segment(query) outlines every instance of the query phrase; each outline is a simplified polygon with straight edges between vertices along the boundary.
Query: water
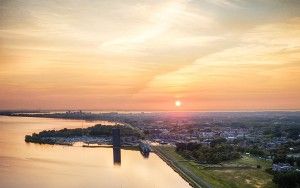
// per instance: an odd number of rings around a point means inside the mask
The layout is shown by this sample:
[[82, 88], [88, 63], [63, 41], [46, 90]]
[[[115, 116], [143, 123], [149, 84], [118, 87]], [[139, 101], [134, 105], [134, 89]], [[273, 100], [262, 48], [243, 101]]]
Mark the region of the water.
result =
[[[23, 187], [21, 188], [34, 187], [52, 188], [54, 187], [73, 188], [92, 187], [103, 188], [148, 188], [181, 188], [190, 187], [187, 182], [183, 179], [167, 165], [156, 155], [151, 153], [149, 158], [144, 158], [139, 151], [121, 150], [121, 164], [114, 166], [113, 159], [113, 148], [87, 148], [81, 147], [59, 146], [43, 145], [28, 143], [24, 143], [24, 135], [47, 129], [54, 129], [82, 127], [90, 126], [95, 124], [95, 122], [91, 122], [55, 119], [51, 119], [18, 117], [10, 117], [0, 116], [0, 188]], [[104, 124], [108, 122], [101, 122]]]

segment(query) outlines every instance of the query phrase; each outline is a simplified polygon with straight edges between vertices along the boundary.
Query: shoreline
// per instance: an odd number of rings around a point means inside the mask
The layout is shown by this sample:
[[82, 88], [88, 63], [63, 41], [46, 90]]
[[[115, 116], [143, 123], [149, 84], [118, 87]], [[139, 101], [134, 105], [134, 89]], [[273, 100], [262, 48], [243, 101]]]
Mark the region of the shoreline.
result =
[[[113, 148], [113, 145], [105, 145], [107, 144], [99, 145], [89, 145], [85, 144], [81, 146], [75, 146], [74, 144], [70, 143], [54, 143], [56, 144], [42, 143], [27, 142], [25, 143], [32, 144], [46, 145], [50, 145], [65, 146], [76, 147], [93, 148]], [[123, 145], [125, 146], [121, 146], [120, 149], [128, 150], [139, 151], [139, 146], [135, 146]]]
[[211, 186], [200, 177], [194, 174], [193, 173], [193, 172], [187, 170], [179, 166], [176, 161], [171, 159], [171, 157], [166, 154], [161, 148], [165, 146], [152, 146], [153, 152], [156, 154], [169, 166], [194, 188], [211, 188]]

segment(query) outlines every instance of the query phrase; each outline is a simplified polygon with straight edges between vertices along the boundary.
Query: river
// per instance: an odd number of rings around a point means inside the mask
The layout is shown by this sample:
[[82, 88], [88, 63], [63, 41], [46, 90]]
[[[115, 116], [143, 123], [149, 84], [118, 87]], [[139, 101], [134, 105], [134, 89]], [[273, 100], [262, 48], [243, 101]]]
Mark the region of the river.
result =
[[107, 124], [109, 122], [89, 122], [77, 120], [70, 120], [39, 118], [17, 117], [12, 117], [0, 116], [0, 188], [12, 188], [16, 187], [29, 188], [35, 187], [52, 188], [56, 187], [69, 188], [95, 187], [100, 188], [170, 188], [181, 188], [190, 187], [188, 183], [184, 180], [154, 153], [150, 154], [149, 158], [144, 158], [139, 151], [125, 150], [121, 149], [121, 164], [116, 166], [113, 162], [113, 148], [90, 148], [69, 146], [47, 145], [43, 145], [28, 143], [24, 143], [24, 135], [47, 129], [54, 129], [84, 127], [91, 126], [97, 123]]

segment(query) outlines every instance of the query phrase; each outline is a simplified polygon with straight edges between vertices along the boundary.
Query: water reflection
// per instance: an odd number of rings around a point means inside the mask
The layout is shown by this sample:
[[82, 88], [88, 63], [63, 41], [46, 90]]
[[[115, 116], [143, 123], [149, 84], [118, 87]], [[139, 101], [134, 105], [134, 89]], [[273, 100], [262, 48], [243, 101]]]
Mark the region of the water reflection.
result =
[[146, 152], [140, 151], [141, 155], [145, 158], [149, 158], [150, 152]]
[[[139, 187], [148, 188], [159, 187], [186, 188], [191, 186], [153, 152], [147, 160], [144, 160], [139, 151], [133, 150], [122, 149], [119, 154], [122, 152], [122, 166], [115, 166], [112, 158], [113, 152], [112, 148], [104, 147], [97, 147], [93, 148], [85, 147], [74, 147], [53, 145], [27, 144], [24, 140], [24, 135], [45, 130], [82, 127], [82, 121], [54, 119], [11, 117], [0, 116], [0, 188], [16, 188], [20, 187], [25, 188], [39, 187], [48, 188], [58, 187], [69, 188], [80, 187], [97, 188], [101, 187], [108, 188], [141, 188]], [[118, 181], [110, 181], [114, 179]]]
[[120, 150], [121, 145], [120, 130], [119, 128], [114, 128], [113, 130], [112, 128], [112, 133], [113, 149], [113, 154], [114, 164], [117, 165], [121, 165], [121, 148]]
[[114, 165], [121, 165], [121, 151], [120, 147], [114, 147], [113, 150], [113, 159]]

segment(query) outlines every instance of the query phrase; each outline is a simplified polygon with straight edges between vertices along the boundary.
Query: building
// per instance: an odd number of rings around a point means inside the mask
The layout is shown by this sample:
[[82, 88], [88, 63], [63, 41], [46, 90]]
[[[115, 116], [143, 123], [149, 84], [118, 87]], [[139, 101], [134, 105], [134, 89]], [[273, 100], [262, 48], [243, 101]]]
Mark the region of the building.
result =
[[113, 147], [121, 147], [120, 131], [120, 129], [116, 128], [115, 128], [113, 129], [112, 130], [112, 137]]
[[273, 171], [278, 172], [286, 172], [292, 170], [293, 168], [290, 164], [286, 163], [276, 163], [278, 164], [273, 164], [272, 169]]

